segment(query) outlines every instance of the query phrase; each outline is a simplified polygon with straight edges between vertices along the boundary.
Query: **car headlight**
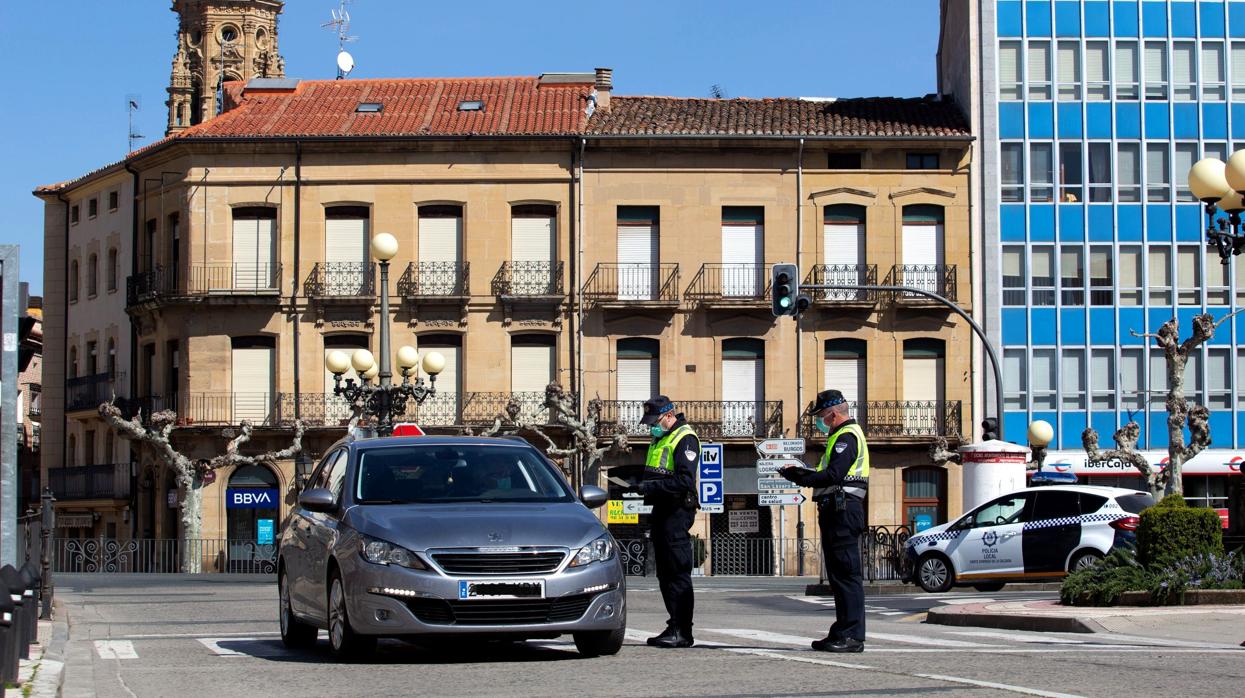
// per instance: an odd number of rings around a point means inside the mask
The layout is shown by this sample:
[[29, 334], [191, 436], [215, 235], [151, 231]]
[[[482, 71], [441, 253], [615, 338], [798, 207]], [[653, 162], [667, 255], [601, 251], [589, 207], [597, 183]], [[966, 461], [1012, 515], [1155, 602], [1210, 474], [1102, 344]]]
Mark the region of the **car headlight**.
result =
[[428, 570], [427, 565], [414, 553], [406, 549], [382, 540], [361, 535], [360, 540], [361, 545], [360, 552], [363, 558], [370, 563], [384, 565], [395, 565], [418, 570]]
[[614, 545], [611, 536], [606, 533], [577, 551], [573, 556], [570, 567], [582, 566], [598, 561], [610, 560], [614, 554]]

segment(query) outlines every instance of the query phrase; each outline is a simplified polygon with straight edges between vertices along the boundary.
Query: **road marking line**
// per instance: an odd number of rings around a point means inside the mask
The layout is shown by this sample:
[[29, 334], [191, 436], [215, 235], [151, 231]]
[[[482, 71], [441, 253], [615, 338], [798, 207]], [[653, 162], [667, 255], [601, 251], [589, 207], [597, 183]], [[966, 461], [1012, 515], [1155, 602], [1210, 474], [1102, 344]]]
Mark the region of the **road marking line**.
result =
[[902, 615], [907, 615], [908, 611], [884, 611], [879, 614], [882, 615], [889, 616]]
[[943, 648], [979, 648], [996, 647], [998, 646], [950, 639], [897, 634], [866, 632], [866, 641], [873, 640], [880, 640], [910, 644], [931, 646]]
[[914, 674], [919, 677], [967, 685], [992, 688], [1047, 698], [1083, 698], [1076, 694], [1072, 694], [1044, 691], [1006, 684], [982, 681], [951, 676], [932, 674]]
[[807, 648], [811, 642], [820, 638], [798, 636], [748, 629], [706, 629], [705, 632], [728, 635], [745, 639], [784, 644], [798, 645]]
[[[988, 646], [981, 648], [909, 648], [889, 647], [875, 648], [867, 647], [866, 652], [922, 654], [930, 653], [999, 654], [1035, 654], [1088, 653], [1092, 652], [1108, 654], [1119, 653], [1154, 653], [1157, 648], [1147, 648], [1105, 645], [1079, 645], [1075, 646], [1036, 646], [1014, 647]], [[1242, 654], [1242, 649], [1225, 649], [1163, 648], [1163, 654], [1196, 654], [1200, 653], [1221, 654]]]
[[952, 631], [948, 634], [965, 636], [1001, 639], [1025, 643], [1054, 644], [1087, 644], [1082, 640], [1053, 637], [1041, 637], [1030, 635], [1011, 634], [1002, 632], [982, 631]]
[[948, 599], [942, 600], [942, 604], [947, 605], [963, 605], [975, 603], [992, 603], [997, 601], [992, 598], [958, 598], [956, 599]]
[[[114, 636], [112, 639], [140, 640], [147, 639], [197, 639], [202, 637], [201, 633], [172, 633], [170, 634], [134, 634]], [[242, 633], [222, 633], [215, 636], [222, 638], [242, 638], [279, 636], [280, 632], [274, 631], [271, 632], [266, 631], [262, 632]], [[326, 636], [326, 631], [320, 631], [320, 636]]]
[[138, 659], [138, 655], [133, 646], [132, 642], [125, 640], [95, 640], [94, 645], [96, 652], [101, 659], [112, 659], [116, 660], [129, 659]]
[[792, 595], [788, 595], [787, 598], [817, 605], [832, 607], [834, 606], [834, 602], [833, 598], [827, 597], [815, 597]]
[[256, 640], [260, 639], [253, 637], [237, 637], [225, 638], [221, 637], [207, 638], [195, 638], [216, 656], [249, 656], [251, 655], [231, 649], [220, 647], [220, 642]]

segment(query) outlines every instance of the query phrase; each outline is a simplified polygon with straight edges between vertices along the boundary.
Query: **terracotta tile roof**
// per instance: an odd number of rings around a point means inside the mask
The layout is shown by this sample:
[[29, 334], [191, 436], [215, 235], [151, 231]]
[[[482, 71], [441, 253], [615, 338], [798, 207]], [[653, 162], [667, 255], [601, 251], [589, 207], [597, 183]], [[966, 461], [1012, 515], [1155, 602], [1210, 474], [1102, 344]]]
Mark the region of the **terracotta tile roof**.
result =
[[[536, 77], [506, 77], [498, 78], [392, 79], [302, 81], [294, 91], [266, 90], [246, 90], [236, 108], [178, 134], [175, 138], [249, 137], [250, 138], [340, 136], [519, 135], [568, 135], [581, 133], [586, 123], [585, 107], [593, 85], [586, 83], [539, 84]], [[355, 113], [358, 105], [367, 101], [384, 105], [380, 113]], [[483, 100], [484, 108], [479, 111], [459, 111], [460, 101]]]
[[953, 102], [921, 98], [869, 98], [820, 101], [788, 98], [744, 99], [722, 99], [614, 96], [608, 110], [598, 110], [589, 121], [588, 132], [594, 135], [642, 135], [665, 136], [691, 135], [756, 136], [925, 137], [966, 137], [971, 134], [964, 118]]

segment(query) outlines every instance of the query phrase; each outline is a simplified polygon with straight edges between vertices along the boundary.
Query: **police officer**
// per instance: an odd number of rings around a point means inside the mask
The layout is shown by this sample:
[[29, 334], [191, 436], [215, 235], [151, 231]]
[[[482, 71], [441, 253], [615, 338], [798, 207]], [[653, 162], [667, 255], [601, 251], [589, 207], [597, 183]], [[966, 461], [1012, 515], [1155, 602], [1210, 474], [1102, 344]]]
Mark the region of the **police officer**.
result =
[[815, 415], [817, 429], [829, 435], [825, 451], [815, 470], [796, 467], [785, 468], [779, 472], [796, 485], [813, 487], [823, 545], [823, 555], [835, 603], [836, 619], [826, 638], [812, 642], [812, 649], [831, 652], [863, 652], [865, 637], [864, 597], [859, 540], [866, 527], [864, 500], [867, 492], [870, 463], [868, 447], [861, 427], [849, 414], [846, 400], [838, 389], [820, 392], [808, 413]]
[[698, 503], [696, 491], [696, 476], [700, 463], [700, 442], [684, 416], [666, 396], [660, 395], [645, 402], [641, 423], [649, 427], [653, 438], [647, 453], [643, 480], [633, 485], [632, 490], [645, 496], [645, 504], [653, 507], [650, 522], [659, 585], [669, 617], [666, 630], [646, 642], [652, 646], [668, 648], [691, 647], [694, 642], [692, 634], [694, 599], [691, 576], [693, 557], [689, 533]]

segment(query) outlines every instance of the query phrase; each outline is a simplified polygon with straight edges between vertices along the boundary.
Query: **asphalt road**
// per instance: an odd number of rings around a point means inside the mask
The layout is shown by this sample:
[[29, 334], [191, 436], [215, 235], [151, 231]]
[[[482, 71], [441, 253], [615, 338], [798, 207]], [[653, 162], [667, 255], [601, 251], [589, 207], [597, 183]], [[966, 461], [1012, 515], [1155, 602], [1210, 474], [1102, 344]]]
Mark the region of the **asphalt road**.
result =
[[1236, 695], [1245, 679], [1245, 650], [1214, 640], [1165, 647], [1163, 641], [1129, 636], [1011, 632], [924, 625], [923, 612], [941, 603], [1050, 597], [1041, 593], [993, 593], [912, 594], [869, 597], [867, 611], [869, 639], [864, 654], [833, 655], [811, 651], [807, 642], [823, 636], [835, 613], [829, 599], [803, 597], [803, 581], [787, 579], [719, 578], [697, 579], [696, 648], [664, 651], [645, 646], [644, 639], [664, 627], [665, 613], [653, 579], [630, 579], [628, 643], [618, 656], [581, 660], [569, 638], [510, 645], [481, 644], [420, 647], [396, 641], [384, 641], [370, 664], [335, 664], [323, 635], [317, 649], [301, 653], [285, 650], [277, 635], [275, 581], [214, 576], [58, 576], [58, 596], [70, 616], [64, 696], [210, 696], [469, 695], [514, 696], [545, 695], [689, 696], [796, 695], [970, 695], [1107, 696]]

